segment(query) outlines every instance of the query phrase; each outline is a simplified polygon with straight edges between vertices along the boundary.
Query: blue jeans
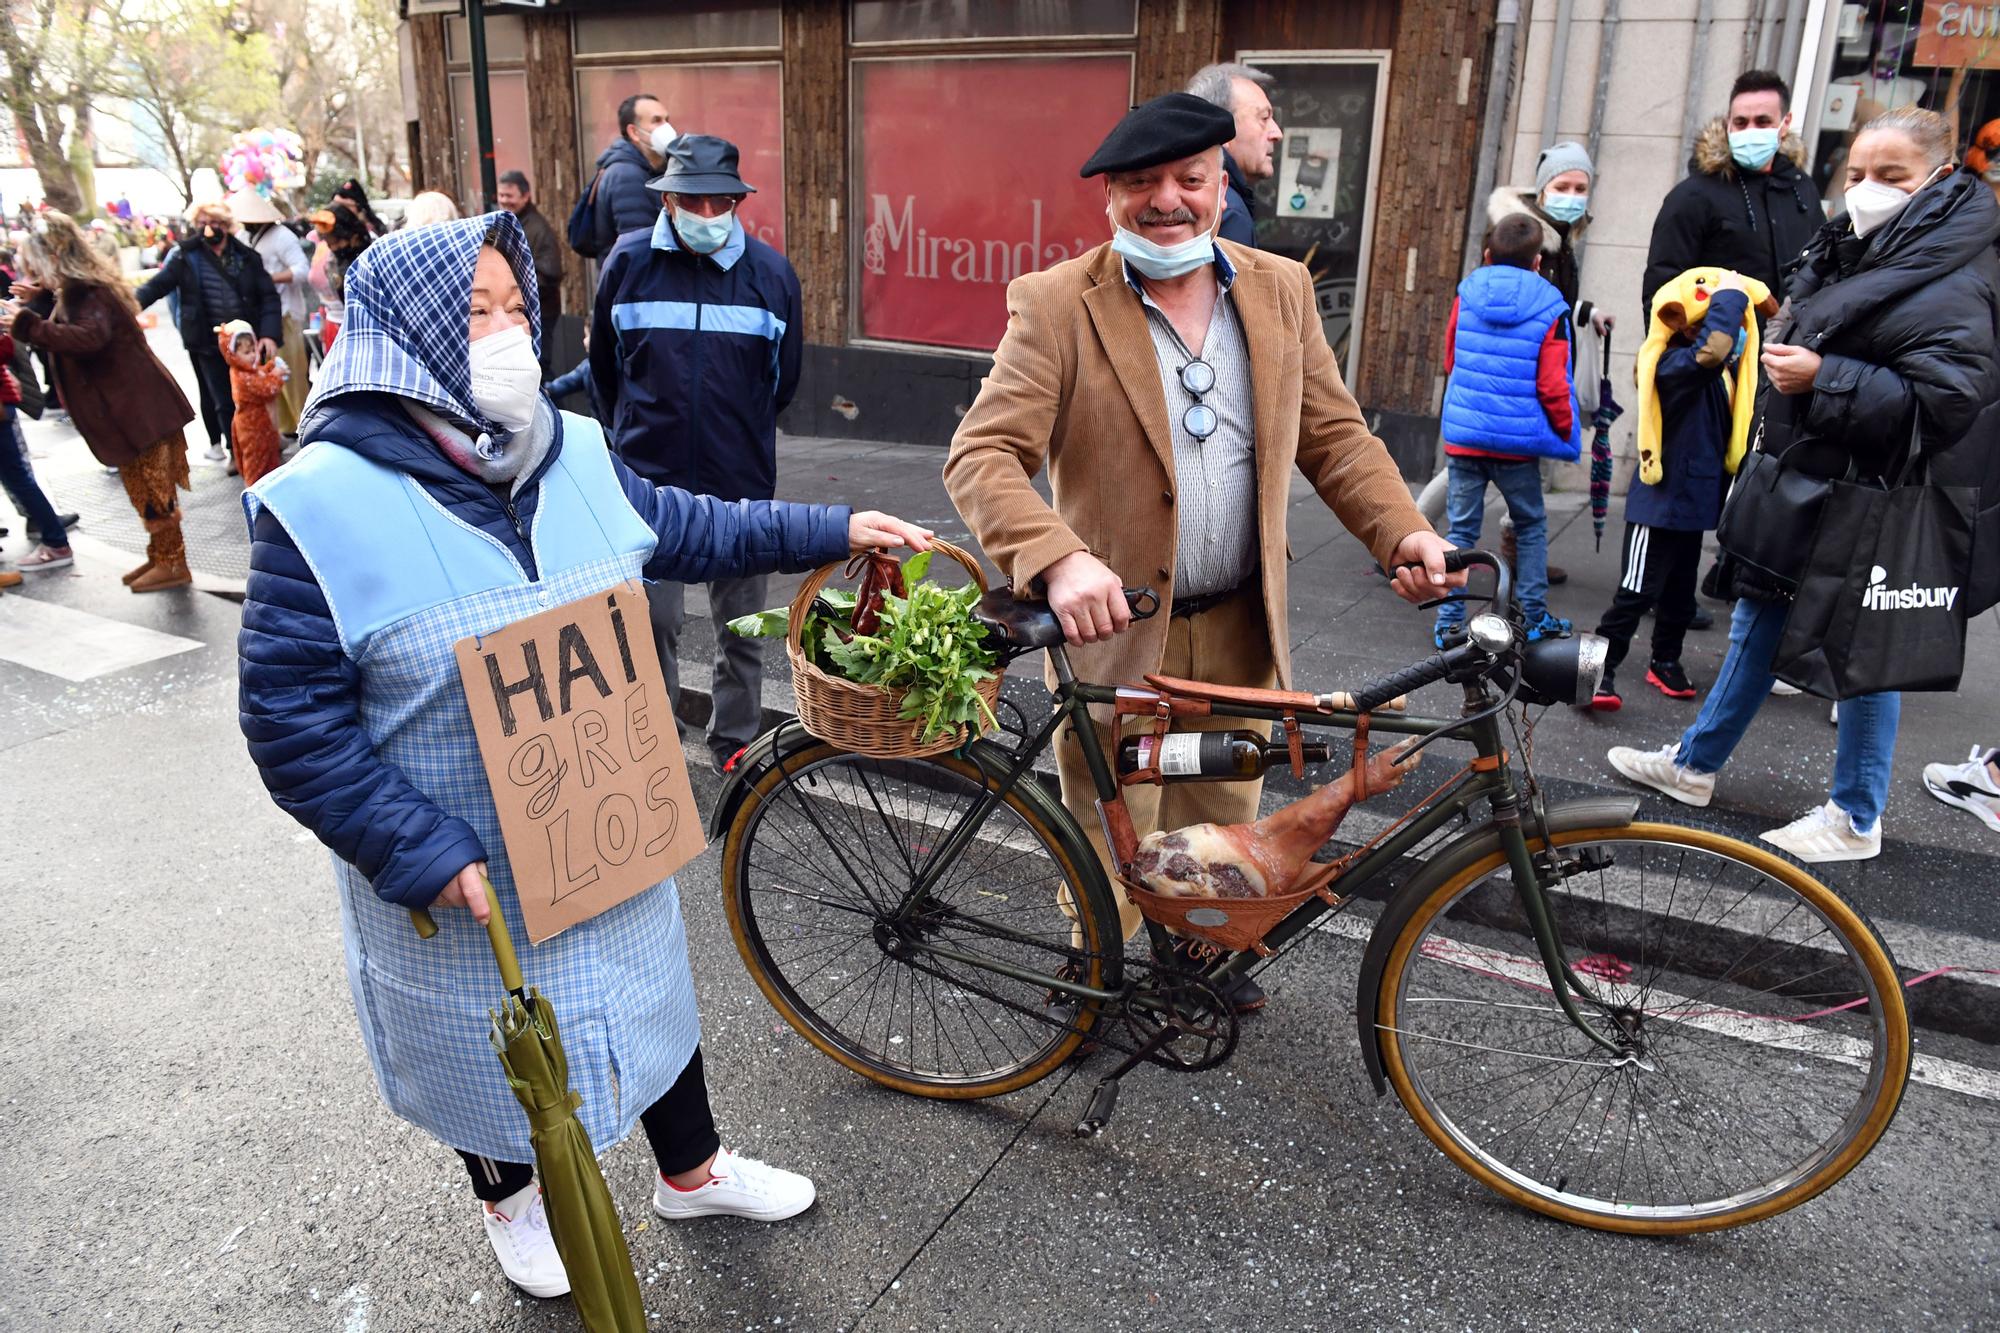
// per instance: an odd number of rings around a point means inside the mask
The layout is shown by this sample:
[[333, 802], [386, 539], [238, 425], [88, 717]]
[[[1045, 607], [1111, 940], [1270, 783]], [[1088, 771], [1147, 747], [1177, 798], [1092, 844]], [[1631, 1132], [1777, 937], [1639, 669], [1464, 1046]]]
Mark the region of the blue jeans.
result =
[[60, 549], [67, 545], [67, 532], [57, 513], [39, 486], [27, 457], [27, 447], [19, 425], [18, 410], [14, 405], [4, 405], [4, 417], [0, 417], [0, 485], [38, 532], [41, 544]]
[[[1724, 766], [1769, 694], [1774, 678], [1771, 668], [1788, 613], [1788, 603], [1745, 597], [1736, 603], [1732, 618], [1729, 651], [1695, 721], [1680, 739], [1675, 762], [1697, 773], [1715, 773]], [[1882, 693], [1851, 698], [1839, 704], [1838, 738], [1831, 800], [1849, 816], [1858, 833], [1871, 830], [1880, 818], [1887, 801], [1900, 711], [1900, 693]]]
[[[1539, 467], [1535, 460], [1447, 456], [1449, 479], [1447, 502], [1448, 538], [1455, 547], [1477, 547], [1481, 535], [1485, 492], [1489, 482], [1498, 489], [1514, 525], [1517, 549], [1514, 588], [1530, 627], [1539, 622], [1547, 610], [1547, 524]], [[1438, 624], [1445, 626], [1459, 626], [1465, 618], [1464, 603], [1449, 603], [1439, 609]]]

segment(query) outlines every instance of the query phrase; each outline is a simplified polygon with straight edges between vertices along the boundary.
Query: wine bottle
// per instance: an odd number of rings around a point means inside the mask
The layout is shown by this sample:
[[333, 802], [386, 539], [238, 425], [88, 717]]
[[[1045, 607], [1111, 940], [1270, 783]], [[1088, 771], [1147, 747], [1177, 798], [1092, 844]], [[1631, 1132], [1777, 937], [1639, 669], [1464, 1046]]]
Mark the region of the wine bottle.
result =
[[[1251, 730], [1170, 733], [1163, 737], [1146, 734], [1126, 737], [1119, 746], [1117, 768], [1121, 775], [1158, 767], [1165, 781], [1225, 781], [1253, 779], [1262, 776], [1269, 767], [1289, 765], [1290, 752], [1283, 740], [1267, 740]], [[1305, 763], [1323, 763], [1330, 759], [1330, 742], [1305, 740], [1302, 747]]]

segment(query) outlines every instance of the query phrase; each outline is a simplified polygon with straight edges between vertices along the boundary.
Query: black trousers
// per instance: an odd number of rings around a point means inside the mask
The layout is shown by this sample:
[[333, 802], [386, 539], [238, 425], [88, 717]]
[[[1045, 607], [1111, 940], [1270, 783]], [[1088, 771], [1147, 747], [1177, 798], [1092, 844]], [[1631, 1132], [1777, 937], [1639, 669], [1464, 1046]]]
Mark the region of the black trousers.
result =
[[1609, 640], [1606, 677], [1622, 662], [1646, 610], [1657, 607], [1652, 643], [1651, 661], [1679, 662], [1685, 635], [1696, 609], [1695, 597], [1701, 562], [1703, 532], [1659, 528], [1627, 523], [1619, 587], [1611, 605], [1594, 631]]
[[211, 444], [229, 442], [235, 408], [228, 367], [218, 346], [212, 344], [204, 348], [188, 349], [198, 385], [200, 413]]
[[[667, 1093], [641, 1114], [640, 1120], [662, 1174], [670, 1176], [699, 1167], [721, 1147], [709, 1104], [701, 1051], [697, 1047], [684, 1071]], [[475, 1196], [485, 1202], [497, 1202], [521, 1190], [533, 1180], [533, 1164], [499, 1162], [481, 1156], [460, 1152], [473, 1184]]]

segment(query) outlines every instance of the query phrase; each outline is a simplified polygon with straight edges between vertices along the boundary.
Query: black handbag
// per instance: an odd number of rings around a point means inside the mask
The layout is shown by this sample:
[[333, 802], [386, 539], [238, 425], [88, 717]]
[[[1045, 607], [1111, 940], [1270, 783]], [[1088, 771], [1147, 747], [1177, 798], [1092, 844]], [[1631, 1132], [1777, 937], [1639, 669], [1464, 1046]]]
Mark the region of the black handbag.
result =
[[1833, 479], [1808, 474], [1784, 461], [1799, 447], [1795, 444], [1778, 455], [1754, 447], [1744, 457], [1717, 523], [1716, 536], [1719, 547], [1736, 561], [1790, 590], [1798, 587], [1826, 503], [1836, 483]]
[[1879, 484], [1831, 483], [1773, 662], [1775, 676], [1823, 698], [1844, 699], [1886, 691], [1955, 691], [1962, 672], [1968, 615], [1976, 490], [1931, 483], [1915, 438], [1895, 480]]

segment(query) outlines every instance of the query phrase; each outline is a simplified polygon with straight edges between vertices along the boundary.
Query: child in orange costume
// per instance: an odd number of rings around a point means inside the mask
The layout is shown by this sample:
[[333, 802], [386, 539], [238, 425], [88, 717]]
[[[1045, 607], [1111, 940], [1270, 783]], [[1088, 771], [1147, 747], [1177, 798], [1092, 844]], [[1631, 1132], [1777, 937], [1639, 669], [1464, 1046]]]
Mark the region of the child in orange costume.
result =
[[229, 366], [235, 411], [232, 426], [232, 440], [244, 486], [248, 487], [281, 463], [283, 445], [269, 406], [284, 387], [289, 371], [282, 359], [260, 362], [256, 336], [248, 323], [238, 319], [216, 329], [221, 352]]

